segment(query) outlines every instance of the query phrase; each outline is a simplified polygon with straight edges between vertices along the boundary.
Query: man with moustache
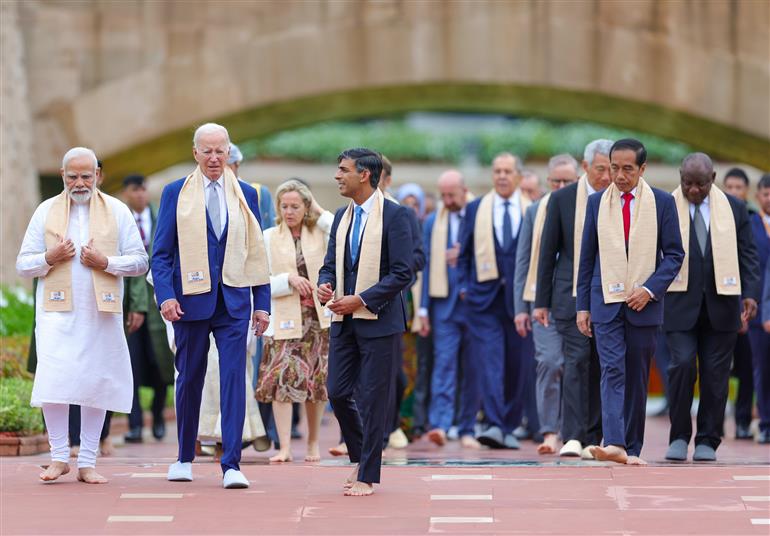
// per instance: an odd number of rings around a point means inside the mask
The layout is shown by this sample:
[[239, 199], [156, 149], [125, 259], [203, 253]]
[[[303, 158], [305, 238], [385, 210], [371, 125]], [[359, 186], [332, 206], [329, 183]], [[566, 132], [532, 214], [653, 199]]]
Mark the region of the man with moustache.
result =
[[733, 350], [741, 323], [752, 320], [757, 315], [757, 302], [760, 296], [758, 261], [745, 203], [720, 191], [714, 184], [715, 174], [711, 160], [705, 153], [691, 153], [684, 158], [680, 170], [681, 185], [673, 194], [678, 214], [679, 228], [685, 252], [682, 268], [667, 293], [664, 305], [664, 327], [671, 356], [668, 374], [671, 429], [666, 460], [686, 461], [689, 442], [692, 436], [692, 421], [690, 413], [696, 380], [700, 379], [700, 401], [698, 410], [693, 461], [716, 461], [716, 450], [720, 444]]
[[[478, 376], [480, 369], [474, 361], [471, 344], [470, 317], [465, 302], [459, 298], [458, 273], [459, 241], [466, 211], [468, 191], [460, 172], [456, 170], [447, 170], [438, 178], [438, 187], [442, 203], [437, 213], [432, 214], [425, 220], [424, 243], [428, 267], [424, 272], [420, 315], [424, 334], [433, 333], [434, 339], [433, 367], [430, 386], [429, 424], [428, 439], [439, 446], [445, 445], [450, 427], [456, 422], [462, 448], [478, 449], [480, 445], [474, 436], [476, 417], [480, 405], [479, 380]], [[463, 370], [459, 393], [459, 415], [455, 415], [455, 396], [457, 392], [458, 369]]]
[[493, 190], [467, 205], [458, 263], [460, 295], [474, 321], [474, 345], [480, 357], [478, 365], [482, 371], [483, 410], [488, 428], [477, 437], [480, 444], [495, 448], [519, 448], [519, 444], [512, 432], [520, 423], [523, 409], [525, 373], [523, 365], [526, 352], [534, 352], [530, 335], [523, 339], [516, 333], [514, 322], [513, 286], [515, 275], [515, 259], [518, 236], [523, 215], [532, 202], [518, 188], [520, 177], [520, 160], [509, 152], [495, 156], [492, 164], [493, 178]]
[[378, 188], [383, 162], [378, 153], [364, 148], [344, 150], [338, 157], [338, 166], [335, 176], [341, 196], [351, 199], [349, 205], [337, 211], [331, 231], [326, 257], [318, 278], [318, 299], [334, 313], [330, 330], [328, 393], [335, 415], [339, 422], [351, 462], [358, 464], [344, 485], [346, 496], [364, 496], [373, 494], [373, 484], [380, 481], [383, 436], [388, 408], [392, 401], [391, 391], [394, 380], [395, 354], [399, 349], [399, 340], [406, 327], [406, 312], [402, 292], [412, 281], [411, 258], [413, 244], [406, 209], [386, 199]]
[[588, 196], [610, 185], [610, 171], [609, 152], [613, 142], [606, 139], [596, 139], [585, 147], [582, 164], [583, 173], [578, 182], [565, 187], [552, 195], [544, 226], [537, 277], [534, 320], [544, 326], [548, 326], [553, 322], [562, 338], [564, 361], [562, 389], [562, 420], [561, 435], [564, 445], [559, 452], [560, 456], [592, 459], [589, 448], [601, 442], [601, 407], [599, 389], [599, 362], [594, 339], [586, 336], [579, 331], [576, 324], [576, 291], [577, 271]]
[[578, 180], [578, 163], [570, 154], [560, 154], [549, 159], [547, 182], [551, 192], [532, 204], [525, 215], [521, 230], [517, 251], [514, 295], [516, 331], [522, 337], [526, 337], [528, 332], [532, 331], [535, 351], [534, 357], [535, 381], [532, 387], [536, 400], [537, 415], [540, 426], [538, 433], [544, 437], [537, 449], [539, 454], [555, 454], [557, 449], [562, 411], [562, 383], [564, 356], [562, 338], [552, 320], [543, 322], [532, 322], [530, 311], [536, 295], [536, 283], [539, 272], [539, 261], [544, 227], [553, 194]]
[[610, 170], [612, 182], [608, 188], [589, 197], [584, 225], [577, 282], [576, 321], [581, 333], [590, 337], [595, 333], [601, 369], [601, 390], [603, 447], [593, 447], [589, 450], [597, 460], [636, 465], [646, 464], [640, 457], [643, 443], [649, 366], [655, 347], [657, 330], [663, 321], [663, 299], [666, 291], [680, 269], [684, 256], [680, 234], [670, 231], [678, 226], [677, 211], [671, 194], [650, 187], [642, 177], [646, 168], [646, 148], [636, 139], [622, 139], [614, 143], [610, 150]]

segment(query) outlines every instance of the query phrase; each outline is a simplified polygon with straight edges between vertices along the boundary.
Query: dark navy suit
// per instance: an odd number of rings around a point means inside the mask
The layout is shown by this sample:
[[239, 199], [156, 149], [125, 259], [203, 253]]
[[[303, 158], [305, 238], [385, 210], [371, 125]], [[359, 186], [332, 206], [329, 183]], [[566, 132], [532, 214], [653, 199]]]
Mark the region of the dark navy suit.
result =
[[530, 333], [524, 340], [515, 332], [513, 294], [516, 250], [519, 236], [514, 236], [507, 250], [501, 245], [492, 229], [494, 239], [496, 260], [499, 278], [483, 282], [478, 281], [474, 250], [474, 228], [479, 205], [483, 197], [467, 204], [462, 234], [460, 256], [458, 264], [460, 288], [465, 294], [465, 303], [473, 320], [473, 344], [479, 355], [477, 366], [482, 369], [482, 404], [487, 425], [499, 427], [505, 435], [511, 432], [521, 423], [525, 377], [523, 366], [525, 352], [534, 353], [534, 347]]
[[[602, 426], [605, 445], [613, 445], [625, 448], [630, 456], [638, 456], [641, 452], [644, 435], [645, 411], [650, 362], [655, 350], [657, 329], [663, 322], [663, 299], [668, 288], [678, 273], [684, 256], [675, 204], [672, 195], [653, 187], [656, 206], [657, 228], [656, 270], [643, 285], [656, 297], [637, 313], [622, 303], [605, 304], [603, 298], [597, 224], [599, 207], [603, 191], [589, 196], [581, 248], [577, 290], [577, 311], [590, 311], [601, 367], [601, 384]], [[633, 211], [640, 209], [637, 203]], [[622, 220], [616, 223], [622, 227]]]
[[[406, 312], [402, 292], [412, 281], [412, 241], [407, 209], [385, 199], [383, 209], [383, 227], [379, 282], [359, 294], [370, 311], [378, 315], [377, 320], [353, 319], [352, 315], [346, 315], [341, 322], [333, 322], [330, 329], [330, 343], [328, 381], [328, 393], [352, 462], [360, 464], [358, 476], [359, 482], [379, 483], [383, 440], [389, 408], [393, 403], [392, 387], [394, 380], [394, 352], [398, 352], [400, 338], [406, 327]], [[336, 288], [336, 233], [345, 208], [337, 210], [331, 231], [325, 262], [319, 273], [318, 286], [327, 283]], [[358, 272], [358, 259], [354, 264], [350, 251], [350, 230], [353, 226], [351, 221], [344, 246], [344, 295], [354, 295]]]
[[[760, 311], [756, 318], [750, 323], [749, 334], [752, 350], [754, 377], [754, 382], [758, 411], [760, 419], [760, 430], [770, 432], [770, 335], [762, 329], [762, 322], [768, 320], [768, 317], [763, 319]], [[766, 276], [766, 266], [770, 257], [770, 239], [763, 223], [761, 214], [753, 214], [751, 218], [751, 227], [759, 258], [759, 272], [762, 277], [759, 288], [764, 288]]]
[[[428, 310], [434, 339], [434, 362], [431, 380], [431, 397], [429, 409], [429, 417], [430, 427], [448, 431], [453, 422], [457, 422], [460, 436], [474, 435], [476, 415], [481, 405], [479, 387], [479, 367], [472, 351], [468, 309], [466, 304], [459, 298], [459, 267], [447, 266], [448, 294], [446, 298], [429, 297], [430, 281], [431, 243], [436, 214], [432, 213], [424, 222], [424, 248], [426, 255], [426, 268], [423, 274], [421, 305]], [[462, 371], [459, 414], [455, 420], [455, 396], [457, 391], [458, 365]], [[452, 247], [451, 225], [447, 232], [447, 249]], [[463, 223], [459, 224], [457, 232], [458, 238], [462, 235]], [[445, 264], [447, 260], [443, 258], [439, 261]]]
[[[178, 243], [178, 233], [176, 215], [178, 200], [185, 178], [166, 185], [162, 194], [151, 266], [157, 302], [161, 306], [166, 300], [177, 299], [184, 314], [180, 320], [173, 323], [176, 346], [175, 366], [178, 372], [176, 383], [176, 411], [178, 428], [179, 462], [191, 462], [194, 458], [200, 411], [201, 395], [205, 377], [210, 333], [214, 334], [219, 354], [223, 452], [221, 460], [222, 470], [239, 469], [245, 408], [246, 339], [253, 310], [270, 311], [270, 284], [240, 288], [227, 286], [221, 278], [227, 239], [227, 226], [222, 230], [220, 239], [216, 237], [206, 210], [209, 269], [212, 288], [208, 293], [183, 296]], [[261, 221], [256, 190], [243, 181], [238, 181], [252, 213]]]

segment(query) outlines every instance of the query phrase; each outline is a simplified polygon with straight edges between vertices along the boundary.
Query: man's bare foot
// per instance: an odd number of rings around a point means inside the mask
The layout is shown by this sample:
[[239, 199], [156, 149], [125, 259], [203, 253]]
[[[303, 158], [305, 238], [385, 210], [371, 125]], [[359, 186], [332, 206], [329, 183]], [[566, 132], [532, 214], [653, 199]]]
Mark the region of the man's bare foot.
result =
[[460, 443], [463, 448], [476, 450], [481, 449], [482, 445], [471, 435], [465, 435], [460, 438]]
[[446, 434], [443, 429], [436, 428], [429, 431], [427, 435], [428, 439], [433, 443], [439, 446], [443, 446], [446, 444], [447, 438]]
[[70, 447], [70, 451], [69, 454], [70, 458], [77, 458], [79, 454], [80, 447], [78, 445]]
[[307, 462], [319, 462], [321, 460], [319, 447], [317, 442], [313, 443], [308, 443], [307, 449], [307, 453], [304, 459]]
[[270, 463], [277, 463], [292, 462], [293, 458], [289, 452], [279, 451], [279, 453], [269, 458]]
[[368, 496], [373, 494], [373, 485], [365, 482], [356, 481], [350, 487], [345, 490], [344, 495], [347, 496]]
[[94, 468], [80, 468], [78, 471], [78, 475], [77, 479], [78, 481], [90, 484], [105, 484], [109, 481], [104, 477], [96, 472]]
[[70, 468], [68, 464], [63, 462], [53, 461], [41, 474], [40, 472], [39, 478], [43, 481], [49, 482], [57, 480], [60, 477], [70, 472]]
[[114, 455], [115, 451], [114, 446], [109, 436], [100, 442], [100, 455], [104, 457], [110, 456]]
[[538, 445], [537, 450], [538, 454], [544, 455], [551, 454], [555, 454], [557, 450], [558, 438], [556, 434], [552, 433], [548, 433], [544, 435], [544, 439], [542, 443]]
[[357, 463], [350, 475], [347, 477], [343, 486], [346, 489], [350, 489], [357, 480], [359, 467]]
[[331, 455], [336, 457], [339, 456], [344, 456], [348, 455], [348, 450], [346, 445], [344, 442], [334, 447], [329, 448], [328, 451]]
[[590, 449], [590, 451], [596, 460], [601, 461], [611, 461], [622, 464], [626, 464], [628, 460], [628, 456], [624, 448], [610, 445], [606, 447], [601, 447], [597, 446]]
[[643, 466], [647, 465], [647, 462], [637, 456], [628, 456], [626, 464], [629, 465], [639, 466]]

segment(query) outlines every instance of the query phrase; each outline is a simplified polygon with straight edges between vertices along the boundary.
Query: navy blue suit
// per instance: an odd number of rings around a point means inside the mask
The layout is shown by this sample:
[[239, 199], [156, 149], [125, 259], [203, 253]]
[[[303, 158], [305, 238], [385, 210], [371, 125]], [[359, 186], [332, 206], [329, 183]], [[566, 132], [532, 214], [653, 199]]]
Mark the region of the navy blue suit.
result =
[[[206, 212], [209, 267], [212, 288], [209, 292], [196, 295], [183, 295], [182, 288], [176, 214], [179, 195], [185, 180], [181, 179], [167, 185], [162, 192], [151, 265], [156, 298], [159, 306], [171, 298], [178, 301], [184, 314], [180, 320], [173, 323], [176, 346], [175, 366], [178, 372], [176, 383], [176, 411], [178, 428], [179, 462], [191, 462], [194, 458], [200, 411], [201, 395], [206, 372], [210, 333], [214, 334], [219, 354], [223, 454], [221, 460], [222, 470], [239, 469], [243, 425], [245, 416], [245, 396], [244, 383], [247, 351], [246, 342], [251, 317], [254, 310], [270, 311], [270, 284], [239, 288], [226, 285], [221, 278], [227, 239], [227, 224], [218, 240]], [[238, 181], [253, 215], [260, 221], [260, 215], [256, 190], [243, 181]]]
[[[656, 297], [637, 313], [622, 303], [605, 304], [603, 298], [597, 224], [602, 191], [589, 196], [583, 233], [577, 287], [576, 311], [590, 311], [601, 367], [602, 426], [605, 445], [613, 445], [625, 448], [630, 456], [639, 456], [643, 444], [647, 390], [650, 360], [655, 353], [657, 328], [663, 323], [663, 301], [666, 291], [678, 273], [684, 257], [675, 204], [672, 195], [652, 187], [655, 196], [657, 225], [656, 270], [643, 285]], [[622, 220], [616, 224], [622, 226]]]
[[[429, 409], [429, 417], [430, 427], [448, 431], [453, 422], [457, 422], [460, 436], [473, 435], [477, 413], [480, 407], [479, 377], [479, 368], [473, 359], [468, 311], [467, 306], [460, 298], [459, 267], [447, 266], [448, 293], [446, 298], [430, 297], [430, 261], [432, 235], [437, 213], [432, 213], [424, 222], [424, 249], [426, 256], [426, 268], [423, 274], [421, 305], [428, 310], [434, 339], [434, 363], [431, 381], [431, 397]], [[462, 372], [459, 414], [455, 420], [455, 396], [457, 391], [458, 365]], [[451, 234], [448, 228], [447, 250], [451, 247]], [[458, 229], [458, 240], [462, 234], [462, 222]], [[443, 257], [440, 262], [447, 263]]]
[[[762, 329], [762, 322], [770, 319], [762, 317], [761, 307], [758, 315], [749, 325], [749, 336], [751, 344], [754, 374], [754, 384], [757, 401], [757, 406], [760, 419], [760, 431], [770, 431], [770, 335]], [[751, 218], [751, 228], [759, 258], [759, 272], [761, 276], [760, 288], [764, 288], [767, 283], [766, 267], [770, 256], [770, 237], [763, 223], [761, 214], [753, 214]]]
[[523, 366], [525, 352], [534, 353], [534, 347], [530, 333], [524, 340], [515, 332], [513, 292], [518, 234], [514, 237], [507, 249], [503, 248], [492, 229], [495, 245], [495, 254], [499, 278], [483, 282], [478, 282], [474, 247], [474, 228], [479, 205], [482, 198], [478, 198], [467, 205], [461, 237], [460, 257], [458, 261], [460, 290], [466, 294], [464, 300], [473, 319], [473, 344], [480, 357], [478, 364], [482, 370], [482, 404], [487, 424], [500, 428], [504, 434], [511, 433], [520, 423], [522, 415], [525, 376]]
[[[383, 439], [389, 407], [393, 404], [394, 353], [399, 351], [399, 340], [406, 327], [406, 311], [402, 292], [412, 281], [412, 241], [407, 209], [385, 199], [383, 209], [383, 226], [379, 282], [359, 294], [370, 311], [378, 315], [377, 320], [353, 319], [352, 315], [346, 315], [341, 322], [333, 322], [330, 329], [328, 393], [352, 462], [359, 463], [358, 481], [368, 483], [379, 483]], [[336, 233], [345, 208], [337, 210], [331, 231], [325, 262], [319, 273], [318, 286], [327, 283], [336, 288]], [[358, 258], [354, 263], [350, 251], [350, 233], [351, 223], [344, 245], [344, 295], [354, 295], [358, 272]]]

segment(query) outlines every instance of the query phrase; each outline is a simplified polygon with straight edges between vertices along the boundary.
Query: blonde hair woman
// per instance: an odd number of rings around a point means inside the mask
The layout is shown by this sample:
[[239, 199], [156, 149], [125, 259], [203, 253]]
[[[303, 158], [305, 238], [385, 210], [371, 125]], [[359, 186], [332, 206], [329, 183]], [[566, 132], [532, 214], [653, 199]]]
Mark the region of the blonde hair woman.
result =
[[265, 335], [263, 357], [260, 366], [256, 397], [260, 402], [271, 403], [280, 443], [280, 452], [270, 458], [271, 462], [291, 462], [291, 419], [293, 402], [305, 403], [308, 426], [308, 440], [306, 461], [320, 461], [318, 436], [325, 403], [328, 399], [326, 385], [329, 343], [328, 329], [332, 315], [317, 301], [316, 284], [319, 270], [323, 264], [329, 234], [333, 221], [333, 214], [320, 208], [303, 182], [292, 179], [280, 184], [275, 195], [277, 209], [276, 226], [263, 232], [270, 270], [272, 322]]

